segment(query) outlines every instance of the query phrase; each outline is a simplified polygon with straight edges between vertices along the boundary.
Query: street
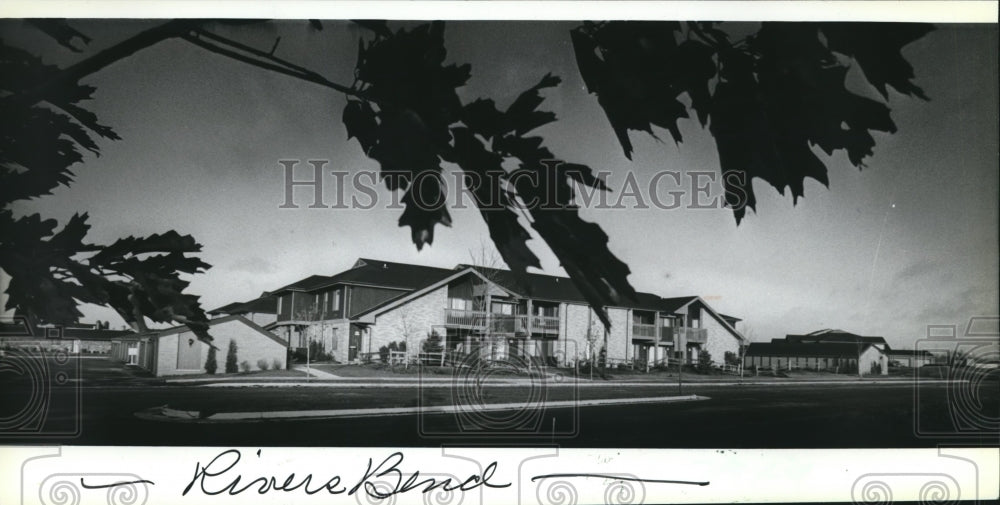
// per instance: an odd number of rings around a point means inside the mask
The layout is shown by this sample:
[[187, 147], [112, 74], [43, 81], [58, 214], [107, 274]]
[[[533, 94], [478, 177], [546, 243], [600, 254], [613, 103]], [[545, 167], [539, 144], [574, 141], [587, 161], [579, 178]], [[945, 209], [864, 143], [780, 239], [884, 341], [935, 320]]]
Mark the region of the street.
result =
[[[976, 387], [980, 408], [971, 415], [995, 424], [1000, 407], [995, 373], [977, 385], [921, 384], [917, 388], [909, 381], [886, 384], [774, 385], [748, 386], [686, 385], [682, 394], [708, 398], [678, 403], [545, 408], [546, 401], [677, 396], [677, 384], [603, 387], [533, 385], [458, 391], [449, 384], [426, 389], [417, 386], [366, 388], [344, 383], [321, 387], [213, 387], [169, 384], [123, 375], [109, 362], [93, 358], [82, 361], [86, 370], [81, 381], [53, 389], [43, 429], [37, 435], [4, 436], [5, 443], [21, 442], [108, 445], [316, 446], [423, 446], [445, 444], [557, 444], [569, 447], [744, 448], [851, 448], [930, 447], [949, 442], [990, 446], [1000, 443], [997, 433], [968, 422], [972, 406], [960, 402], [962, 388]], [[203, 416], [216, 412], [362, 408], [454, 404], [456, 398], [464, 398], [469, 408], [464, 414], [373, 415], [339, 419], [289, 419], [226, 423], [140, 419], [135, 413], [162, 406], [198, 412]], [[2, 387], [3, 417], [13, 416], [10, 405], [23, 405], [31, 394], [28, 382], [8, 380]], [[498, 412], [478, 412], [475, 405], [514, 401], [537, 407]], [[43, 437], [49, 427], [72, 427], [77, 419], [80, 427], [77, 435]]]

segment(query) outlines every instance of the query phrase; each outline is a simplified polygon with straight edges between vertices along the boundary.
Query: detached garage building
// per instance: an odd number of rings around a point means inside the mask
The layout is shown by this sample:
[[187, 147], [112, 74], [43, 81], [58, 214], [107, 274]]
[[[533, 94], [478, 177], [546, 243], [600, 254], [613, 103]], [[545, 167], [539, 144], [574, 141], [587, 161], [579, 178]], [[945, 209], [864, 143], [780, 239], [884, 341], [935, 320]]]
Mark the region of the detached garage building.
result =
[[[195, 334], [186, 326], [181, 326], [125, 337], [112, 342], [112, 356], [120, 361], [146, 369], [156, 376], [185, 375], [203, 374], [210, 346], [198, 340]], [[209, 320], [209, 330], [216, 348], [217, 374], [224, 374], [227, 353], [230, 341], [235, 341], [237, 348], [237, 363], [248, 362], [252, 370], [258, 370], [257, 362], [264, 359], [270, 368], [277, 364], [283, 369], [286, 364], [286, 343], [278, 337], [242, 316], [234, 315]]]

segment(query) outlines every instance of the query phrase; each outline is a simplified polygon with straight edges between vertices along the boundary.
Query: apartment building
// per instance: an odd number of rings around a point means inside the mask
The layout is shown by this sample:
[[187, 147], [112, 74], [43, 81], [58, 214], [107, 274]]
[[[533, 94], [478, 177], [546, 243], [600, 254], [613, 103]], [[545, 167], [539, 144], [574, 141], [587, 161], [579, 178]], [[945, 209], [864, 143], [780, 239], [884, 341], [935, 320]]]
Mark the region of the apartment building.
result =
[[[468, 265], [448, 269], [361, 258], [349, 269], [331, 276], [314, 275], [274, 290], [260, 298], [274, 300], [275, 321], [265, 326], [294, 348], [305, 348], [310, 341], [322, 342], [322, 349], [341, 362], [356, 362], [377, 354], [381, 346], [404, 342], [409, 352], [418, 352], [423, 341], [434, 332], [449, 352], [500, 359], [512, 356], [533, 357], [554, 366], [565, 366], [600, 355], [602, 349], [608, 362], [656, 363], [669, 357], [694, 362], [702, 349], [708, 350], [714, 360], [721, 363], [726, 352], [738, 353], [745, 340], [736, 327], [740, 319], [720, 314], [698, 296], [667, 298], [648, 293], [639, 293], [638, 299], [620, 307], [607, 307], [612, 326], [608, 332], [570, 278], [537, 274], [518, 275], [511, 271]], [[241, 307], [267, 305], [246, 301]], [[225, 315], [226, 306], [211, 312]]]

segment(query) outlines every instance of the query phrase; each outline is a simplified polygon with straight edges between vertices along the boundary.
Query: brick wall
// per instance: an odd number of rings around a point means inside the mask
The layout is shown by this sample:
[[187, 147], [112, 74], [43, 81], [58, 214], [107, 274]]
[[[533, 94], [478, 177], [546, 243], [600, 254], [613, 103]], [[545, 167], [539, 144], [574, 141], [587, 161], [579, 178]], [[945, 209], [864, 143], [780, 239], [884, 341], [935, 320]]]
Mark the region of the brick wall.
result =
[[447, 285], [403, 304], [378, 316], [367, 335], [363, 335], [361, 353], [377, 353], [380, 347], [394, 341], [398, 342], [406, 339], [406, 330], [409, 330], [408, 349], [412, 352], [419, 352], [421, 341], [425, 339], [434, 327], [438, 327], [443, 341], [445, 336], [444, 331], [440, 326], [444, 324], [444, 310], [447, 306]]
[[[612, 325], [607, 342], [607, 358], [614, 360], [623, 360], [631, 357], [631, 344], [629, 336], [630, 332], [631, 319], [630, 310], [622, 308], [608, 308], [607, 312]], [[597, 325], [603, 332], [603, 324], [598, 320]], [[594, 319], [598, 319], [595, 314]]]
[[706, 329], [707, 333], [707, 341], [703, 348], [708, 350], [714, 362], [720, 364], [725, 363], [724, 356], [728, 350], [739, 356], [739, 339], [726, 329], [710, 314], [706, 310], [701, 310], [701, 319], [702, 328]]

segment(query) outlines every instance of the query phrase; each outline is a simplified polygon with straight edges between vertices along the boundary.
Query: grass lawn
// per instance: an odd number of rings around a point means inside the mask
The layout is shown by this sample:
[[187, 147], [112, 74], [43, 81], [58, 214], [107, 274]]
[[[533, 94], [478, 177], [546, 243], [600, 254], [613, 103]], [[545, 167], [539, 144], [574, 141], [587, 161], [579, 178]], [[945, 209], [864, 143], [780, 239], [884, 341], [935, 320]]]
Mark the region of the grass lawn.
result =
[[[441, 377], [446, 378], [458, 375], [463, 376], [468, 373], [469, 368], [459, 368], [448, 366], [429, 366], [411, 365], [407, 366], [399, 365], [388, 365], [379, 363], [362, 365], [344, 364], [312, 364], [312, 368], [342, 377], [367, 377], [376, 378], [411, 377], [415, 378], [419, 376], [430, 377]], [[513, 370], [502, 368], [489, 369], [489, 376], [494, 377], [506, 375], [513, 377], [529, 377], [527, 372], [517, 372]]]
[[168, 379], [224, 379], [228, 380], [237, 379], [244, 379], [251, 380], [281, 377], [299, 377], [303, 378], [307, 377], [305, 373], [295, 370], [257, 370], [255, 371], [226, 374], [226, 373], [187, 375], [172, 377], [165, 377]]

